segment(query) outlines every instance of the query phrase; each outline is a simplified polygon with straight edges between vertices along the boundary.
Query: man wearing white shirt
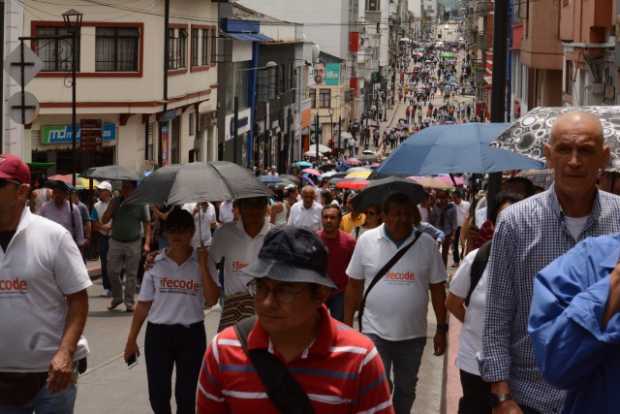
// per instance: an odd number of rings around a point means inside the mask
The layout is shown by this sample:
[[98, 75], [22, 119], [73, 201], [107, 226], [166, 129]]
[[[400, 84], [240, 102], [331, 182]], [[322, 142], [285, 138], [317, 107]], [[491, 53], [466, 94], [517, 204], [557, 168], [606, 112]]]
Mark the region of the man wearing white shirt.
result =
[[240, 214], [240, 220], [222, 225], [214, 234], [208, 256], [208, 269], [211, 276], [223, 291], [224, 299], [222, 314], [218, 331], [236, 323], [243, 318], [254, 315], [254, 299], [249, 295], [247, 284], [251, 279], [242, 273], [242, 269], [257, 259], [260, 250], [265, 236], [272, 227], [271, 223], [266, 219], [267, 199], [263, 197], [237, 200]]
[[94, 210], [91, 218], [93, 219], [95, 229], [99, 234], [98, 240], [99, 242], [99, 254], [101, 266], [101, 272], [102, 282], [105, 292], [105, 297], [111, 297], [112, 292], [107, 269], [107, 259], [109, 247], [109, 240], [113, 223], [103, 224], [102, 219], [105, 212], [109, 206], [112, 196], [112, 185], [107, 181], [103, 181], [97, 185], [99, 200], [94, 205]]
[[235, 208], [233, 201], [229, 200], [221, 202], [219, 206], [219, 214], [220, 222], [223, 224], [235, 221], [234, 207]]
[[210, 202], [201, 202], [199, 203], [188, 203], [183, 206], [183, 209], [189, 212], [194, 217], [195, 225], [195, 232], [192, 239], [192, 246], [197, 249], [202, 244], [207, 247], [211, 245], [212, 235], [212, 231], [215, 227], [217, 220], [215, 208]]
[[13, 155], [0, 155], [0, 315], [0, 332], [2, 336], [0, 343], [0, 413], [72, 413], [77, 392], [76, 383], [78, 373], [85, 369], [88, 344], [82, 334], [88, 314], [88, 297], [86, 289], [92, 285], [78, 248], [69, 232], [60, 225], [30, 212], [26, 207], [29, 193], [30, 171], [23, 161]]
[[454, 237], [452, 246], [454, 266], [458, 267], [461, 257], [459, 249], [459, 245], [461, 230], [462, 227], [469, 214], [469, 210], [471, 205], [468, 201], [462, 199], [462, 194], [460, 189], [453, 194], [453, 202], [456, 207], [457, 215], [457, 228]]
[[367, 297], [362, 320], [363, 332], [373, 340], [383, 360], [387, 376], [394, 369], [393, 403], [396, 414], [409, 413], [416, 397], [417, 377], [426, 340], [429, 291], [437, 320], [437, 331], [434, 338], [435, 355], [443, 355], [446, 346], [447, 316], [445, 305], [445, 290], [446, 270], [433, 238], [414, 229], [413, 219], [415, 206], [406, 195], [397, 193], [388, 197], [384, 204], [384, 224], [376, 228], [366, 231], [358, 240], [346, 273], [350, 277], [345, 292], [345, 308], [344, 323], [352, 325], [354, 312], [359, 308], [364, 291], [379, 271], [402, 248], [417, 239], [409, 249], [388, 271], [379, 281]]
[[294, 204], [291, 208], [288, 221], [288, 225], [303, 227], [313, 231], [319, 231], [321, 228], [322, 205], [315, 201], [316, 195], [315, 189], [311, 186], [305, 186], [302, 190], [302, 200]]

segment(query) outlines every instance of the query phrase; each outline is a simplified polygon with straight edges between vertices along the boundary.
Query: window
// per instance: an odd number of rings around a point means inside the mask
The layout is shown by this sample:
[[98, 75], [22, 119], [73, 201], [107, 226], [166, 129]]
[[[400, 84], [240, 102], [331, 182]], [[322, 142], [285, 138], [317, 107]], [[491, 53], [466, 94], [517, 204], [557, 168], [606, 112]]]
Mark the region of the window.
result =
[[319, 94], [319, 108], [327, 108], [331, 107], [331, 90], [329, 89], [320, 89]]
[[369, 11], [380, 11], [380, 0], [366, 0], [366, 10]]
[[279, 94], [284, 94], [287, 89], [287, 68], [285, 64], [281, 64], [278, 69]]
[[316, 89], [309, 89], [309, 96], [311, 100], [311, 108], [314, 109], [316, 108]]
[[212, 29], [211, 32], [211, 44], [210, 48], [211, 56], [211, 63], [214, 64], [216, 63], [217, 49], [217, 34], [216, 29]]
[[168, 40], [169, 46], [168, 69], [181, 69], [186, 68], [187, 42], [187, 30], [184, 28], [177, 29], [171, 28], [169, 30], [169, 38]]
[[201, 52], [202, 50], [201, 60], [201, 64], [205, 66], [211, 64], [210, 41], [210, 35], [211, 29], [202, 29], [201, 38], [202, 36]]
[[200, 30], [198, 29], [192, 28], [191, 33], [191, 66], [198, 66], [199, 64], [199, 38]]
[[140, 34], [138, 28], [106, 28], [98, 27], [96, 30], [96, 66], [95, 70], [99, 72], [134, 71], [138, 71], [139, 39]]
[[[51, 72], [70, 72], [72, 68], [73, 53], [72, 44], [73, 42], [71, 38], [65, 39], [42, 39], [35, 42], [35, 48], [43, 63], [42, 71]], [[36, 32], [36, 36], [44, 37], [49, 36], [65, 36], [70, 34], [66, 28], [62, 27], [37, 27]], [[79, 39], [80, 35], [78, 32], [77, 53], [77, 70], [79, 71], [80, 40]]]
[[188, 118], [188, 124], [189, 136], [194, 136], [195, 134], [196, 129], [195, 120], [195, 114], [194, 112], [190, 112]]
[[566, 94], [572, 96], [573, 90], [572, 92], [573, 76], [573, 62], [569, 60], [566, 61], [565, 83], [564, 89]]

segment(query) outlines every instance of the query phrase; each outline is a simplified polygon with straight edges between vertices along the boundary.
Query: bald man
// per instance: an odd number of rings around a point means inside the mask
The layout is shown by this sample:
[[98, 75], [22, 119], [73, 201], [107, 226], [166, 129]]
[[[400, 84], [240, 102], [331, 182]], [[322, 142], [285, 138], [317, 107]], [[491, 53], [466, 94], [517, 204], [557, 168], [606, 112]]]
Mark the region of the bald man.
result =
[[586, 238], [620, 231], [620, 197], [598, 190], [596, 184], [599, 172], [607, 165], [610, 150], [604, 145], [600, 120], [590, 113], [571, 112], [558, 117], [551, 131], [551, 138], [545, 146], [544, 151], [548, 164], [553, 170], [555, 183], [550, 189], [511, 206], [500, 215], [494, 236], [489, 264], [487, 299], [480, 364], [483, 379], [491, 384], [491, 403], [494, 414], [560, 413], [566, 394], [546, 383], [536, 365], [531, 341], [527, 333], [528, 316], [532, 297], [534, 277], [540, 270], [573, 247], [577, 242]]
[[288, 224], [300, 227], [304, 227], [314, 231], [319, 231], [321, 228], [321, 222], [322, 206], [316, 200], [316, 191], [314, 187], [310, 186], [306, 186], [302, 188], [301, 197], [303, 198], [292, 206], [289, 215]]

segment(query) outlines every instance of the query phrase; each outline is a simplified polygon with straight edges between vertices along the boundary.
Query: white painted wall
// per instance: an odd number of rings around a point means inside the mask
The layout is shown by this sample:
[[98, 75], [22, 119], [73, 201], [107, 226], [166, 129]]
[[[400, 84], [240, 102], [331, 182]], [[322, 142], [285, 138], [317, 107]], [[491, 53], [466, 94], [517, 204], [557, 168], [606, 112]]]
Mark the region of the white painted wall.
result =
[[303, 23], [306, 40], [318, 43], [323, 51], [345, 59], [348, 54], [348, 42], [349, 0], [315, 0], [311, 1], [303, 0], [240, 0], [239, 3], [264, 14], [283, 20], [299, 23]]
[[[78, 101], [94, 102], [101, 101], [122, 101], [137, 102], [161, 100], [163, 96], [163, 0], [134, 0], [131, 8], [142, 10], [148, 10], [153, 14], [128, 12], [87, 3], [72, 6], [84, 13], [84, 21], [138, 23], [144, 23], [143, 58], [143, 76], [139, 77], [79, 78], [77, 91]], [[194, 2], [190, 0], [179, 0], [172, 2], [171, 23], [187, 24], [188, 34], [191, 34], [191, 24], [216, 25], [217, 15], [217, 4], [209, 2]], [[217, 70], [213, 68], [207, 71], [189, 72], [169, 77], [169, 99], [204, 90], [217, 83]], [[71, 89], [66, 87], [64, 78], [45, 78], [37, 77], [28, 85], [28, 89], [36, 95], [41, 102], [71, 102]], [[44, 3], [36, 2], [37, 11], [28, 7], [32, 0], [26, 0], [26, 8], [23, 19], [26, 34], [30, 34], [31, 21], [62, 21], [61, 15], [67, 7], [57, 3]], [[80, 64], [83, 72], [95, 72], [95, 27], [86, 26], [82, 28]], [[159, 112], [162, 108], [154, 107], [149, 109], [145, 108], [128, 108], [122, 112], [129, 113]], [[187, 39], [187, 66], [190, 64], [191, 38]], [[57, 113], [60, 111], [43, 109], [43, 113]], [[216, 90], [210, 92], [215, 103]], [[118, 108], [110, 108], [110, 112], [118, 112]]]

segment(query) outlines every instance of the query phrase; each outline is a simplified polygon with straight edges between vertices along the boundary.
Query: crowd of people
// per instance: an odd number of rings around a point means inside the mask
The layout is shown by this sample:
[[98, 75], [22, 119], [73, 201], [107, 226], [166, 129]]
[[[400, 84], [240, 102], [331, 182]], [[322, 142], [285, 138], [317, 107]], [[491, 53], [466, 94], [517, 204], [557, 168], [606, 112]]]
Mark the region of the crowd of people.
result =
[[[427, 188], [427, 198], [419, 204], [403, 193], [394, 192], [359, 211], [355, 207], [356, 192], [339, 190], [325, 180], [276, 187], [274, 196], [186, 204], [150, 206], [125, 203], [139, 183], [124, 180], [117, 189], [107, 180], [97, 184], [97, 201], [89, 209], [66, 184], [58, 182], [32, 191], [30, 168], [16, 156], [0, 155], [0, 333], [0, 413], [73, 413], [78, 378], [87, 368], [88, 343], [82, 334], [88, 317], [88, 290], [92, 285], [85, 264], [89, 244], [97, 243], [104, 291], [110, 313], [123, 309], [133, 314], [122, 358], [131, 366], [141, 355], [138, 335], [146, 322], [144, 350], [150, 407], [156, 414], [170, 414], [173, 393], [178, 413], [300, 412], [335, 413], [410, 413], [414, 404], [420, 367], [427, 339], [429, 303], [434, 315], [433, 354], [442, 357], [448, 348], [449, 312], [462, 323], [457, 361], [463, 393], [459, 414], [493, 414], [614, 413], [618, 405], [620, 321], [620, 197], [599, 189], [601, 173], [610, 158], [599, 119], [588, 113], [570, 112], [556, 119], [544, 153], [554, 179], [550, 188], [537, 188], [526, 178], [507, 175], [493, 201], [488, 203], [472, 184], [454, 190]], [[437, 93], [448, 94], [457, 74], [452, 64], [432, 59], [433, 71], [423, 69], [430, 59], [422, 54], [406, 64], [420, 65], [410, 84], [403, 81], [402, 98], [411, 100], [410, 118]], [[448, 104], [427, 111], [427, 118], [470, 120], [471, 108]], [[207, 345], [203, 310], [219, 304], [222, 311], [216, 336]], [[421, 83], [431, 85], [416, 96]], [[457, 271], [449, 277], [450, 263]]]

